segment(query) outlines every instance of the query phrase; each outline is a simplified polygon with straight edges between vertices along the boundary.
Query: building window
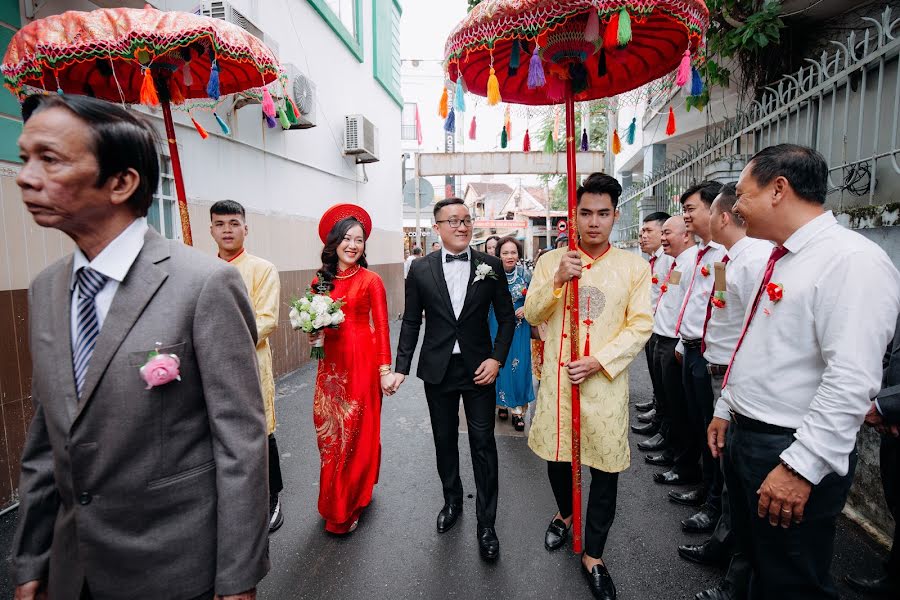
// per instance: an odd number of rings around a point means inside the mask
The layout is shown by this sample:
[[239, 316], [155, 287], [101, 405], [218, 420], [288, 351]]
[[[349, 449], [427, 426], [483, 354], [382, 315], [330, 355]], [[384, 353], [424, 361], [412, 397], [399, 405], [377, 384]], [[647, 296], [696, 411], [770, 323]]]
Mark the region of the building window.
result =
[[402, 14], [402, 7], [397, 0], [373, 0], [374, 75], [376, 79], [399, 106], [403, 107], [400, 78], [401, 65], [400, 52], [400, 21]]
[[169, 239], [181, 239], [181, 227], [176, 194], [174, 177], [172, 171], [171, 159], [166, 155], [160, 155], [160, 181], [158, 189], [154, 196], [147, 215], [148, 224], [158, 231], [162, 235]]
[[359, 62], [363, 62], [364, 58], [362, 32], [362, 0], [307, 0], [344, 43]]
[[401, 118], [401, 141], [418, 141], [416, 122], [416, 103], [404, 103]]

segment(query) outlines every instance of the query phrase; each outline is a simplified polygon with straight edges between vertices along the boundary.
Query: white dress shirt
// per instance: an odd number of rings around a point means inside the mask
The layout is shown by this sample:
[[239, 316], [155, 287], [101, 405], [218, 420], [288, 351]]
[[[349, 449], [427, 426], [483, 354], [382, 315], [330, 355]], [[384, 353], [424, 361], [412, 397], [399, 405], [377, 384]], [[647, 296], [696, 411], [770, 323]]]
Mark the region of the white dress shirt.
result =
[[[667, 291], [661, 293], [654, 318], [653, 333], [666, 337], [675, 338], [675, 328], [687, 287], [690, 282], [691, 271], [696, 261], [697, 246], [695, 245], [686, 249], [675, 258], [675, 269], [662, 278], [660, 285], [666, 284]], [[676, 285], [671, 275], [679, 272], [680, 280]]]
[[726, 388], [716, 407], [716, 415], [727, 419], [729, 407], [737, 413], [756, 420], [796, 430], [794, 442], [781, 455], [781, 459], [815, 485], [832, 472], [845, 476], [860, 425], [882, 383], [882, 358], [895, 327], [900, 306], [900, 276], [885, 252], [872, 241], [839, 225], [830, 211], [799, 228], [783, 245], [789, 252], [775, 264], [771, 282], [783, 285], [783, 299], [773, 303], [765, 291], [734, 360]]
[[410, 255], [404, 263], [404, 279], [408, 278], [408, 274], [412, 263], [418, 257], [414, 255]]
[[[470, 257], [468, 261], [456, 260], [447, 263], [446, 256], [452, 254], [445, 249], [441, 248], [441, 259], [444, 275], [455, 316], [459, 318], [464, 304], [467, 290], [472, 258], [472, 254], [468, 246], [461, 254], [466, 254]], [[461, 352], [458, 340], [454, 345], [453, 354], [460, 354]]]
[[[665, 253], [661, 245], [652, 256], [656, 259], [652, 261], [651, 270], [651, 306], [655, 312], [660, 293], [660, 288], [664, 281], [674, 259]], [[655, 277], [657, 282], [653, 283]]]
[[[688, 268], [687, 274], [690, 281], [684, 282], [682, 286], [685, 290], [682, 305], [680, 309], [682, 314], [680, 328], [675, 332], [683, 340], [697, 340], [702, 337], [708, 302], [714, 285], [714, 263], [721, 261], [725, 254], [724, 247], [712, 241], [705, 245], [698, 246], [693, 263]], [[706, 276], [702, 273], [705, 266], [707, 272]], [[697, 260], [701, 253], [703, 253], [701, 260]]]
[[764, 271], [773, 247], [770, 242], [748, 237], [744, 237], [730, 248], [726, 254], [729, 261], [726, 265], [726, 289], [724, 295], [725, 306], [721, 308], [712, 307], [704, 339], [706, 350], [703, 357], [711, 364], [728, 366], [743, 326], [746, 314], [754, 300]]
[[77, 334], [78, 291], [76, 287], [78, 269], [88, 266], [93, 270], [107, 277], [107, 281], [94, 298], [98, 324], [101, 329], [119, 285], [123, 281], [143, 246], [145, 235], [149, 227], [145, 218], [137, 218], [98, 254], [93, 261], [88, 261], [82, 251], [76, 248], [74, 255], [72, 276], [70, 280], [71, 300], [71, 338], [74, 347]]

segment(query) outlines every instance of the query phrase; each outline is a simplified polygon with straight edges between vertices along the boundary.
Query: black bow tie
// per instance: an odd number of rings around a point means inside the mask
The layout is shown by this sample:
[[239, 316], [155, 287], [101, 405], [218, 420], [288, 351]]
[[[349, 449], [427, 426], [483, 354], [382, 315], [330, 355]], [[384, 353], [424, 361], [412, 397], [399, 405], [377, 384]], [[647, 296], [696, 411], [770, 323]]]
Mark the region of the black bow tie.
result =
[[469, 258], [468, 253], [465, 253], [457, 255], [447, 254], [445, 257], [445, 262], [449, 263], [457, 260], [461, 261], [468, 262]]

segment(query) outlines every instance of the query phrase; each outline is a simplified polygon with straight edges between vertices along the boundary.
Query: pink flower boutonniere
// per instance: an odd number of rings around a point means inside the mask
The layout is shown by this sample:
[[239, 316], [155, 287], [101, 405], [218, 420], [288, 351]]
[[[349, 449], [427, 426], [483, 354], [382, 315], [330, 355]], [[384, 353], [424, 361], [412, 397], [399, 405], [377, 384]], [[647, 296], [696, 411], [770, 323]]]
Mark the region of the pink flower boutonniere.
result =
[[717, 291], [711, 299], [711, 303], [715, 308], [720, 309], [724, 308], [726, 305], [725, 296], [724, 292]]
[[774, 303], [779, 302], [783, 297], [784, 288], [781, 284], [773, 283], [768, 283], [766, 289], [768, 295], [770, 300]]
[[711, 273], [710, 269], [708, 265], [703, 265], [700, 271], [702, 276], [705, 277], [709, 277]]
[[139, 371], [142, 378], [147, 384], [147, 390], [167, 384], [173, 381], [181, 381], [179, 370], [180, 360], [176, 354], [162, 354], [158, 350], [161, 345], [157, 343], [157, 350], [153, 351], [149, 354], [147, 362], [141, 367]]

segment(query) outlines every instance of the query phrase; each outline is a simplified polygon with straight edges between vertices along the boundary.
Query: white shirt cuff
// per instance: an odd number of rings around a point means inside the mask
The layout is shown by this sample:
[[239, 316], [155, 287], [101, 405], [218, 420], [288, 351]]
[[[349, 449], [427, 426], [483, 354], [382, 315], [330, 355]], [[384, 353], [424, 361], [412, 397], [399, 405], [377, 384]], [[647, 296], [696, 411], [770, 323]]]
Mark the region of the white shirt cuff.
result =
[[730, 408], [726, 402], [720, 397], [715, 406], [714, 412], [714, 416], [725, 420], [730, 422], [731, 418], [731, 413]]
[[874, 401], [876, 409], [880, 415], [884, 416], [884, 414], [881, 408], [877, 398]]
[[801, 475], [814, 485], [818, 485], [824, 477], [833, 472], [828, 463], [823, 460], [812, 452], [797, 439], [786, 450], [781, 453], [780, 459], [792, 467], [795, 471]]

